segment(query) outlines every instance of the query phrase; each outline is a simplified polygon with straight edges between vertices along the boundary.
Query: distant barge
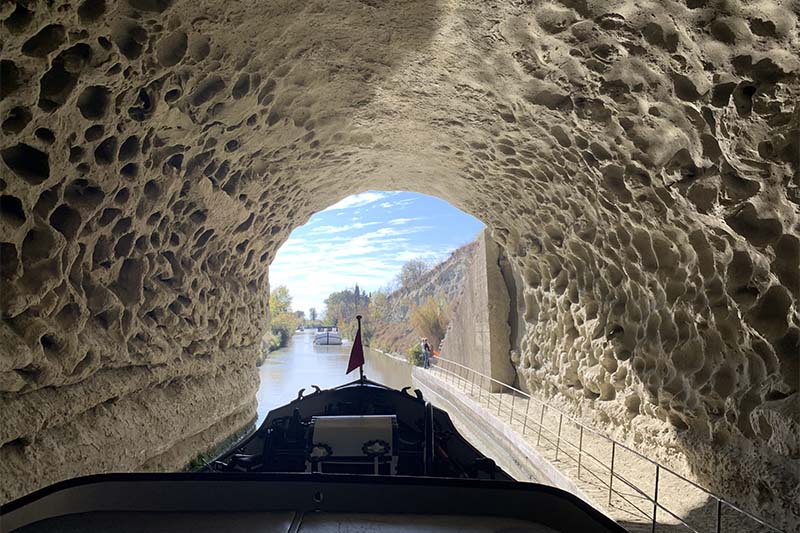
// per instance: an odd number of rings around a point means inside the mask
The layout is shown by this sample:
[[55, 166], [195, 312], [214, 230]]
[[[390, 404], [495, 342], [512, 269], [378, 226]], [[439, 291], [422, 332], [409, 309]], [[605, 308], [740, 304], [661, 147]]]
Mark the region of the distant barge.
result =
[[342, 338], [336, 326], [319, 326], [314, 338], [314, 343], [318, 345], [342, 345]]

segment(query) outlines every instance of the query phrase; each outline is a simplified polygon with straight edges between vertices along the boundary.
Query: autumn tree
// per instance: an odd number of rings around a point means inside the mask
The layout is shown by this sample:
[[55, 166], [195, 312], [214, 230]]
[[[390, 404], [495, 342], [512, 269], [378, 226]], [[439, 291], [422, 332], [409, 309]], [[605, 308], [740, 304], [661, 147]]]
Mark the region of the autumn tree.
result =
[[445, 334], [450, 317], [450, 309], [447, 300], [441, 294], [434, 298], [430, 296], [421, 304], [412, 308], [410, 315], [410, 321], [416, 332], [421, 337], [426, 337], [434, 348], [438, 348]]
[[427, 263], [421, 260], [411, 260], [404, 264], [399, 274], [397, 279], [400, 289], [407, 290], [414, 288], [431, 268]]

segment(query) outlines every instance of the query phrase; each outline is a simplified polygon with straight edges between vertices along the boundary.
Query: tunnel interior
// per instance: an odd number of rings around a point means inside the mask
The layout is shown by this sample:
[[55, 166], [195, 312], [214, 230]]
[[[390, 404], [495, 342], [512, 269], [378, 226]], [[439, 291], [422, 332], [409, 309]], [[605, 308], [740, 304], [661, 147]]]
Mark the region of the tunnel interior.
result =
[[745, 3], [692, 0], [644, 3], [573, 0], [487, 4], [417, 0], [193, 3], [179, 0], [85, 0], [72, 6], [16, 1], [0, 8], [6, 38], [2, 52], [0, 220], [2, 264], [0, 499], [8, 500], [51, 482], [89, 472], [174, 469], [253, 419], [258, 379], [252, 362], [269, 320], [267, 267], [291, 230], [337, 200], [368, 189], [407, 190], [437, 196], [486, 223], [520, 279], [523, 327], [515, 363], [521, 386], [562, 399], [576, 411], [592, 410], [613, 435], [632, 439], [655, 456], [675, 448], [687, 457], [697, 480], [760, 513], [800, 516], [800, 362], [799, 353], [800, 55], [796, 6], [788, 1]]

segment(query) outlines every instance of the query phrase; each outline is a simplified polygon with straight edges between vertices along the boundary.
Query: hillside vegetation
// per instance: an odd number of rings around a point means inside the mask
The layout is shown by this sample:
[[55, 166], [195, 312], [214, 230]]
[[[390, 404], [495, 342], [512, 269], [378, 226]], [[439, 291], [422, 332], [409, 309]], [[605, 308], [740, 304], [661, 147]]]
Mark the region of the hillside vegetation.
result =
[[428, 337], [436, 349], [446, 329], [450, 311], [456, 307], [460, 298], [467, 267], [472, 260], [476, 247], [476, 242], [472, 242], [455, 250], [448, 259], [428, 270], [416, 279], [388, 294], [378, 308], [381, 312], [372, 317], [372, 334], [369, 340], [371, 347], [394, 353], [406, 354], [409, 348], [418, 342], [420, 336]]

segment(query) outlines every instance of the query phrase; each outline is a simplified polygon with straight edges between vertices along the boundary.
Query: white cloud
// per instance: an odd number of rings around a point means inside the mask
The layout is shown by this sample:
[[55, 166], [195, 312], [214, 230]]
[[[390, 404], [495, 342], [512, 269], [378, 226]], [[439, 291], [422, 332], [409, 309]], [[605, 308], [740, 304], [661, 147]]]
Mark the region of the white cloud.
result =
[[[367, 291], [373, 291], [386, 286], [394, 280], [404, 264], [412, 258], [434, 263], [447, 259], [459, 237], [451, 238], [452, 235], [474, 230], [469, 220], [451, 227], [444, 227], [439, 217], [430, 216], [430, 202], [422, 204], [417, 196], [407, 197], [408, 193], [380, 191], [369, 191], [345, 199], [312, 217], [307, 227], [297, 229], [279, 251], [270, 267], [270, 286], [287, 285], [293, 298], [293, 309], [306, 311], [313, 306], [321, 313], [324, 308], [324, 299], [331, 293], [357, 284]], [[435, 206], [440, 212], [449, 213], [448, 207]]]
[[377, 192], [365, 192], [348, 197], [327, 208], [322, 212], [329, 211], [347, 209], [363, 206], [375, 202], [384, 198], [388, 195]]
[[318, 226], [309, 231], [310, 234], [321, 235], [325, 235], [338, 233], [342, 233], [354, 230], [362, 229], [371, 226], [381, 224], [378, 222], [373, 222], [363, 223], [357, 222], [352, 224], [337, 226], [332, 225]]
[[320, 241], [308, 240], [297, 244], [291, 239], [282, 247], [270, 268], [270, 282], [272, 286], [287, 285], [293, 297], [293, 309], [308, 311], [311, 306], [320, 311], [328, 294], [357, 283], [366, 290], [372, 291], [384, 286], [396, 277], [404, 263], [410, 259], [434, 260], [443, 255], [439, 250], [425, 250], [412, 243], [409, 236], [427, 229], [424, 227], [382, 227], [360, 235], [352, 236], [333, 235]]
[[410, 222], [425, 220], [425, 217], [413, 217], [411, 218], [397, 218], [387, 221], [387, 224], [392, 225], [404, 225]]
[[383, 202], [378, 206], [384, 209], [393, 209], [399, 207], [403, 207], [409, 205], [414, 202], [407, 199], [401, 199], [396, 201], [389, 201]]

